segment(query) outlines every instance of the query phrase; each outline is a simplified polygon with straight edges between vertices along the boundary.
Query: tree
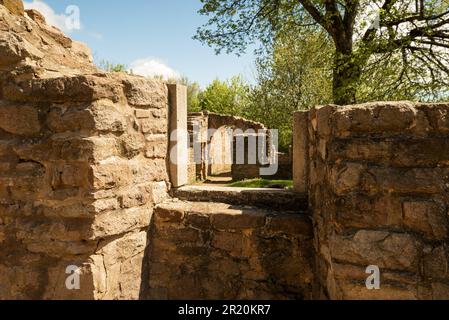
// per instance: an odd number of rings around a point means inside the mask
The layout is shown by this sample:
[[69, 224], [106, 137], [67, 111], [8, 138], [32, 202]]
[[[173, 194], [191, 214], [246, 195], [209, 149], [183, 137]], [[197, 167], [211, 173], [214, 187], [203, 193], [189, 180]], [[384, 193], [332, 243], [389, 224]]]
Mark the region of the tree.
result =
[[282, 151], [287, 151], [292, 142], [292, 118], [295, 111], [308, 109], [315, 105], [332, 103], [332, 55], [333, 47], [324, 33], [320, 31], [290, 30], [289, 32], [283, 33], [276, 37], [273, 47], [267, 54], [257, 59], [257, 85], [253, 88], [250, 98], [251, 102], [246, 114], [249, 119], [264, 123], [267, 127], [279, 130], [279, 146]]
[[449, 77], [449, 0], [377, 0], [371, 1], [361, 0], [202, 0], [203, 6], [199, 13], [209, 16], [209, 22], [198, 30], [196, 38], [213, 47], [219, 52], [225, 48], [228, 52], [242, 53], [249, 43], [260, 41], [265, 48], [270, 46], [276, 36], [294, 27], [312, 30], [323, 29], [334, 44], [332, 85], [334, 102], [338, 104], [348, 104], [357, 102], [357, 90], [369, 70], [379, 65], [379, 61], [395, 70], [394, 74], [399, 85], [405, 84], [410, 81], [415, 83], [413, 87], [433, 88], [438, 94], [447, 92], [447, 84]]
[[198, 95], [200, 109], [222, 114], [245, 116], [245, 114], [249, 100], [250, 86], [245, 83], [242, 78], [237, 76], [225, 81], [215, 80], [204, 90]]

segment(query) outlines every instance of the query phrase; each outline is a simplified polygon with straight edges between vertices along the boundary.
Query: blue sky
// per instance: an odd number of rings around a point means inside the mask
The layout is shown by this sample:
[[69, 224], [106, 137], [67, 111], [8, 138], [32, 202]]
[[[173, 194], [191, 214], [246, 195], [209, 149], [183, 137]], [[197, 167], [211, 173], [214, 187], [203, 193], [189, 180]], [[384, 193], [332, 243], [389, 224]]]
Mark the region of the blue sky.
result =
[[66, 9], [70, 5], [75, 5], [80, 8], [81, 30], [75, 30], [69, 33], [72, 38], [86, 43], [91, 49], [97, 62], [103, 59], [116, 63], [123, 63], [129, 66], [139, 67], [143, 70], [154, 68], [167, 72], [171, 71], [187, 76], [192, 80], [198, 81], [203, 87], [216, 78], [225, 79], [239, 74], [249, 81], [253, 81], [254, 75], [254, 57], [251, 50], [245, 55], [241, 57], [223, 54], [216, 56], [212, 48], [204, 46], [199, 42], [192, 39], [196, 29], [206, 21], [205, 17], [200, 16], [197, 12], [201, 5], [200, 0], [130, 0], [126, 1], [88, 0], [24, 0], [38, 8], [47, 17], [47, 21], [60, 27], [61, 22]]

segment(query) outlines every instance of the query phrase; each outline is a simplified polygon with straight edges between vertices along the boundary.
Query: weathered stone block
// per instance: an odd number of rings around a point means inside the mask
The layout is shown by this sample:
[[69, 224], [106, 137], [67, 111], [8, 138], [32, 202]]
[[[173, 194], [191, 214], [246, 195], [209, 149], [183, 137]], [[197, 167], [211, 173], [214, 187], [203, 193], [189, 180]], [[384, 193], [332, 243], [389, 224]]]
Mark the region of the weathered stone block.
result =
[[125, 89], [125, 94], [127, 98], [129, 104], [136, 107], [145, 108], [166, 108], [168, 101], [168, 91], [166, 85], [162, 81], [137, 77], [128, 77], [122, 81]]
[[340, 137], [346, 137], [351, 135], [364, 134], [374, 134], [385, 135], [390, 134], [394, 135], [401, 134], [408, 131], [413, 125], [415, 118], [416, 110], [411, 102], [402, 102], [390, 103], [386, 102], [384, 103], [373, 103], [351, 106], [346, 106], [343, 108], [338, 108], [332, 117], [332, 126], [335, 136]]
[[218, 212], [211, 217], [211, 222], [213, 227], [218, 230], [239, 230], [259, 228], [265, 226], [266, 216], [265, 212], [249, 211], [245, 212], [245, 210], [242, 212], [236, 212], [234, 215], [232, 212], [224, 213], [220, 213]]
[[149, 183], [148, 185], [136, 186], [132, 186], [121, 195], [119, 196], [120, 208], [129, 208], [141, 206], [146, 204], [152, 201], [153, 185]]
[[178, 202], [168, 203], [159, 206], [155, 208], [155, 217], [158, 221], [165, 222], [170, 222], [181, 223], [184, 219], [188, 206], [186, 203]]
[[333, 258], [338, 260], [363, 266], [376, 265], [381, 268], [385, 268], [393, 270], [403, 270], [417, 273], [419, 266], [419, 259], [423, 245], [415, 238], [411, 235], [407, 234], [401, 234], [378, 231], [363, 231], [357, 231], [354, 236], [348, 237], [337, 235], [333, 236], [330, 241], [330, 249]]
[[397, 140], [390, 140], [366, 138], [360, 138], [358, 139], [335, 139], [330, 145], [329, 156], [329, 160], [334, 162], [343, 161], [362, 161], [402, 167], [414, 167], [423, 166], [428, 167], [441, 165], [445, 165], [449, 163], [449, 143], [446, 138], [433, 138]]
[[162, 140], [164, 141], [147, 142], [146, 144], [145, 155], [146, 157], [151, 159], [158, 158], [166, 158], [168, 153], [168, 144], [166, 140]]
[[51, 166], [51, 185], [55, 191], [57, 189], [62, 189], [70, 187], [83, 187], [88, 188], [90, 184], [88, 176], [88, 166], [83, 163], [70, 163], [66, 162], [66, 163], [55, 164]]
[[39, 60], [43, 58], [44, 54], [27, 41], [27, 40], [20, 36], [11, 32], [2, 32], [0, 35], [0, 66], [8, 66], [13, 65], [19, 62], [23, 59], [28, 58]]
[[95, 129], [99, 131], [110, 132], [117, 132], [121, 133], [126, 131], [128, 127], [128, 121], [126, 115], [126, 107], [122, 105], [116, 105], [111, 102], [107, 100], [101, 100], [93, 103], [91, 111], [94, 118], [95, 124]]
[[411, 228], [413, 230], [424, 233], [426, 236], [436, 240], [444, 240], [449, 238], [448, 217], [444, 208], [433, 202], [405, 202], [403, 205], [404, 226]]
[[88, 242], [84, 241], [74, 242], [68, 242], [49, 240], [35, 240], [28, 242], [28, 241], [24, 243], [28, 251], [32, 253], [45, 254], [51, 257], [58, 258], [67, 257], [71, 257], [83, 255], [91, 255], [96, 251], [97, 247], [97, 243], [92, 241]]
[[292, 236], [298, 236], [313, 237], [313, 227], [311, 219], [308, 216], [296, 214], [287, 215], [288, 214], [276, 215], [267, 217], [266, 232], [269, 234], [286, 234]]
[[38, 108], [29, 106], [16, 106], [1, 104], [0, 107], [0, 129], [13, 134], [27, 136], [35, 135], [39, 133], [41, 129], [41, 125], [39, 119]]
[[449, 300], [449, 285], [446, 283], [438, 282], [434, 282], [436, 283], [432, 283], [433, 299], [436, 300]]
[[434, 248], [430, 250], [424, 255], [423, 260], [423, 273], [426, 278], [432, 281], [439, 280], [437, 279], [444, 280], [449, 280], [449, 256], [447, 250], [442, 246], [440, 247]]
[[56, 133], [71, 132], [76, 132], [91, 131], [95, 129], [95, 124], [94, 117], [89, 107], [91, 105], [87, 104], [73, 107], [69, 106], [69, 107], [60, 106], [56, 107], [52, 107], [46, 119], [46, 123], [51, 130]]
[[337, 194], [341, 195], [346, 193], [355, 191], [359, 189], [361, 184], [364, 173], [366, 169], [365, 165], [356, 163], [347, 163], [347, 164], [335, 166], [331, 169], [330, 178], [333, 188]]
[[148, 119], [144, 119], [140, 121], [141, 129], [142, 127], [142, 132], [145, 134], [164, 134], [168, 132], [168, 125], [166, 121], [159, 119], [150, 118]]
[[442, 104], [428, 105], [425, 104], [417, 106], [424, 111], [429, 119], [434, 130], [438, 133], [446, 135], [449, 134], [449, 104]]
[[122, 136], [121, 135], [120, 141], [124, 155], [129, 159], [136, 157], [138, 155], [144, 150], [146, 142], [145, 143], [145, 138], [142, 134], [134, 133], [132, 134], [126, 134]]
[[363, 229], [366, 228], [374, 229], [380, 226], [388, 226], [403, 227], [403, 211], [401, 198], [385, 195], [380, 195], [370, 196], [356, 193], [340, 197], [335, 204], [335, 219], [338, 227], [344, 230], [349, 230], [355, 228]]
[[96, 216], [91, 226], [92, 231], [91, 236], [92, 239], [100, 239], [124, 234], [136, 230], [140, 230], [149, 226], [152, 214], [152, 209], [148, 207], [141, 207], [137, 208], [133, 208], [125, 210], [107, 211], [100, 215]]
[[92, 167], [91, 173], [93, 180], [93, 187], [95, 190], [110, 189], [125, 186], [131, 184], [132, 178], [132, 171], [128, 164], [123, 162], [116, 158], [112, 158]]
[[115, 102], [124, 101], [123, 87], [114, 79], [107, 76], [103, 77], [90, 75], [86, 76], [78, 76], [54, 78], [25, 80], [17, 83], [9, 83], [3, 86], [3, 94], [5, 99], [13, 101], [40, 102], [58, 103], [71, 102], [90, 102], [98, 100], [105, 99]]
[[225, 251], [232, 256], [237, 258], [246, 256], [250, 255], [251, 247], [249, 239], [239, 232], [234, 233], [232, 232], [216, 232], [213, 237], [212, 246], [215, 248], [220, 249]]
[[100, 199], [95, 201], [91, 204], [87, 206], [88, 209], [92, 214], [93, 215], [97, 213], [102, 213], [108, 211], [113, 211], [118, 209], [119, 207], [119, 202], [117, 198], [113, 198], [109, 199]]
[[23, 15], [24, 13], [24, 6], [22, 0], [0, 0], [0, 5], [2, 5], [6, 7], [10, 12], [14, 14]]
[[127, 164], [133, 169], [133, 184], [142, 184], [147, 183], [153, 181], [168, 181], [167, 170], [167, 165], [165, 159], [144, 159], [134, 162]]
[[435, 194], [442, 193], [449, 187], [448, 183], [449, 179], [449, 169], [443, 168], [422, 168], [400, 169], [371, 167], [367, 172], [366, 178], [364, 179], [363, 190], [370, 192], [386, 192], [409, 193]]

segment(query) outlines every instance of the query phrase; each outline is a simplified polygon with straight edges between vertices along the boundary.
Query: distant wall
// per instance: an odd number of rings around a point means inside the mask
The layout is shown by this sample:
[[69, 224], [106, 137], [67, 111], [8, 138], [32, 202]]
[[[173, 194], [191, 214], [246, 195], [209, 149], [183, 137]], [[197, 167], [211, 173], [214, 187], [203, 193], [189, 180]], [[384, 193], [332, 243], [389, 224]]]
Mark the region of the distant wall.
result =
[[[309, 194], [315, 228], [316, 274], [323, 291], [316, 296], [334, 299], [449, 299], [448, 247], [449, 243], [448, 227], [449, 155], [449, 104], [415, 104], [404, 102], [393, 103], [376, 103], [343, 107], [329, 106], [313, 108], [309, 114]], [[367, 290], [365, 286], [367, 275], [364, 270], [370, 265], [377, 265], [381, 271], [381, 290]]]
[[[203, 112], [189, 114], [189, 129], [191, 144], [189, 152], [189, 182], [191, 183], [197, 180], [204, 180], [209, 176], [215, 176], [225, 174], [231, 175], [233, 165], [234, 141], [234, 130], [241, 130], [242, 133], [252, 129], [256, 132], [259, 130], [266, 130], [262, 124], [239, 117], [234, 116], [217, 114], [205, 111]], [[195, 163], [193, 146], [193, 143], [197, 143], [197, 149], [201, 143], [201, 163]], [[250, 174], [242, 177], [246, 178], [250, 178], [254, 177]], [[194, 135], [194, 127], [200, 132]]]

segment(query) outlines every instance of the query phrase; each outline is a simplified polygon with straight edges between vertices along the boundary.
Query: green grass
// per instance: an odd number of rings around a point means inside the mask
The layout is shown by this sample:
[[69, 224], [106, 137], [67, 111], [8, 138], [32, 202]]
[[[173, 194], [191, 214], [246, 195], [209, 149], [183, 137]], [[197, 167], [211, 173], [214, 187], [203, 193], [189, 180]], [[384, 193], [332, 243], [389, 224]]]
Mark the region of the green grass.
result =
[[271, 185], [280, 185], [284, 187], [285, 188], [293, 188], [293, 181], [285, 180], [276, 180], [256, 179], [252, 179], [250, 180], [246, 180], [232, 183], [228, 185], [228, 187], [249, 188], [265, 188]]

